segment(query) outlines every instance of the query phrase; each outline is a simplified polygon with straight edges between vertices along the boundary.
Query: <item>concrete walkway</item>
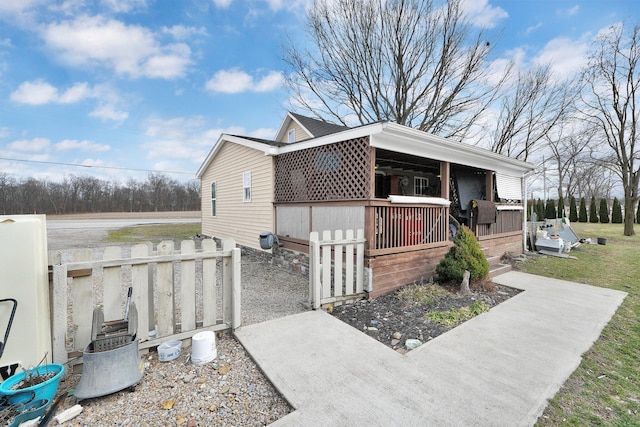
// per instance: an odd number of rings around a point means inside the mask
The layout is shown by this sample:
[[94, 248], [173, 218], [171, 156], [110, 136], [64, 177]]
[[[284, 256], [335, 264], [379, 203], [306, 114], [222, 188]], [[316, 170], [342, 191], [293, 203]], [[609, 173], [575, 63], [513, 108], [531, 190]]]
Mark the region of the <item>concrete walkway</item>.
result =
[[241, 328], [236, 331], [237, 337], [274, 385], [296, 410], [273, 424], [277, 426], [471, 426], [532, 426], [551, 398], [580, 363], [582, 354], [590, 348], [626, 296], [623, 292], [514, 272], [495, 277], [494, 282], [526, 290], [515, 297], [403, 356], [323, 311], [308, 312]]

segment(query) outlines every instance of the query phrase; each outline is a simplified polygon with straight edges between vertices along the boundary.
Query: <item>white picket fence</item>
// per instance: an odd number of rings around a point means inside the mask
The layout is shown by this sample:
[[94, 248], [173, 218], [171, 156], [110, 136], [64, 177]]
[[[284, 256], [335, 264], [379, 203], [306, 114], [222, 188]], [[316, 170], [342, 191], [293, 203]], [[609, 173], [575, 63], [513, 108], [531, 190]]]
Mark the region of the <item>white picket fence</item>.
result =
[[[151, 243], [133, 245], [130, 257], [123, 257], [121, 247], [105, 247], [102, 260], [92, 260], [92, 249], [82, 249], [75, 252], [73, 262], [61, 263], [61, 253], [50, 253], [50, 262], [53, 266], [52, 286], [51, 291], [53, 359], [57, 363], [65, 363], [91, 342], [91, 335], [94, 307], [102, 304], [105, 320], [122, 320], [127, 291], [130, 285], [133, 289], [131, 301], [135, 303], [138, 314], [137, 334], [141, 349], [152, 347], [170, 339], [188, 339], [199, 331], [212, 330], [235, 329], [241, 325], [240, 289], [241, 279], [241, 260], [240, 251], [232, 239], [222, 240], [222, 249], [218, 250], [216, 242], [205, 238], [197, 250], [194, 240], [181, 241], [180, 251], [174, 249], [174, 243], [170, 241], [160, 242], [155, 252]], [[157, 326], [157, 334], [150, 338], [150, 332]], [[221, 260], [221, 269], [216, 265]]]
[[364, 233], [363, 229], [358, 229], [355, 235], [353, 230], [336, 230], [333, 240], [330, 231], [323, 231], [321, 241], [318, 232], [310, 232], [310, 260], [309, 289], [310, 307], [317, 309], [323, 305], [354, 299], [364, 295]]

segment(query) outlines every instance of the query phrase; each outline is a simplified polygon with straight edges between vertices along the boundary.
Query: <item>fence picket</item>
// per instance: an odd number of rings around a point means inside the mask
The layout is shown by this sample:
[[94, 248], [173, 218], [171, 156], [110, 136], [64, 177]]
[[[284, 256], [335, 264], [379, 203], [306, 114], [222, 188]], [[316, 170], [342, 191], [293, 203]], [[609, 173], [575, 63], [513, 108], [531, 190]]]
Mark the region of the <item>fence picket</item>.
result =
[[[181, 331], [186, 331], [195, 329], [196, 325], [196, 315], [195, 282], [196, 278], [195, 273], [195, 260], [186, 260], [181, 262], [181, 279], [180, 283], [181, 287], [180, 297], [181, 305]], [[195, 242], [192, 240], [185, 240], [181, 242], [181, 254], [195, 254]]]
[[[148, 304], [149, 300], [153, 304], [153, 282], [149, 275], [150, 271], [148, 264], [131, 265], [131, 286], [133, 287], [132, 300], [135, 304], [138, 312], [138, 323], [137, 334], [141, 342], [148, 339], [150, 330], [154, 328], [155, 322], [153, 318], [153, 305]], [[131, 258], [144, 257], [148, 257], [152, 249], [149, 244], [136, 244], [131, 249]]]
[[[172, 260], [167, 262], [159, 262], [157, 265], [157, 310], [158, 336], [166, 336], [174, 333], [175, 319], [175, 311], [173, 282], [174, 278], [173, 264]], [[159, 255], [165, 255], [172, 254], [174, 250], [174, 243], [171, 241], [163, 241], [158, 246], [157, 251]]]
[[[342, 272], [343, 266], [342, 261], [343, 249], [342, 244], [335, 244], [334, 247], [334, 296], [341, 296], [343, 293], [343, 277]], [[339, 241], [343, 240], [343, 235], [342, 230], [335, 230], [335, 240]]]
[[[85, 346], [91, 342], [91, 333], [94, 303], [93, 288], [93, 276], [76, 277], [72, 282], [71, 293], [73, 304], [72, 319], [75, 326], [73, 341], [73, 350], [83, 350]], [[79, 262], [92, 260], [92, 249], [80, 249], [73, 252], [73, 260]]]
[[[121, 296], [122, 292], [121, 277], [121, 266], [114, 267], [105, 267], [103, 270], [102, 284], [103, 290], [103, 311], [105, 320], [115, 320], [123, 318], [123, 313], [121, 309]], [[102, 258], [105, 260], [122, 259], [122, 251], [120, 247], [106, 247]]]
[[[354, 273], [353, 269], [354, 265], [353, 261], [354, 259], [354, 243], [347, 243], [345, 250], [346, 267], [345, 278], [345, 294], [349, 295], [355, 293], [354, 282]], [[346, 240], [354, 240], [354, 231], [350, 229], [346, 231]]]
[[[232, 288], [233, 284], [232, 279], [232, 275], [234, 266], [231, 257], [227, 258], [224, 258], [222, 263], [223, 275], [223, 293], [222, 297], [223, 319], [224, 323], [230, 323], [233, 312], [232, 311]], [[222, 247], [223, 251], [230, 251], [235, 249], [235, 242], [230, 239], [222, 239]]]
[[[332, 268], [331, 255], [331, 245], [322, 245], [322, 259], [321, 263], [322, 269], [322, 295], [331, 295], [331, 272]], [[325, 230], [322, 235], [322, 240], [326, 242], [331, 240], [331, 231]]]
[[[203, 326], [207, 326], [214, 325], [217, 319], [216, 286], [216, 270], [217, 258], [211, 258], [209, 259], [203, 259], [202, 263], [203, 275], [202, 281], [203, 293]], [[216, 242], [210, 239], [202, 240], [202, 252], [215, 252], [217, 249]]]

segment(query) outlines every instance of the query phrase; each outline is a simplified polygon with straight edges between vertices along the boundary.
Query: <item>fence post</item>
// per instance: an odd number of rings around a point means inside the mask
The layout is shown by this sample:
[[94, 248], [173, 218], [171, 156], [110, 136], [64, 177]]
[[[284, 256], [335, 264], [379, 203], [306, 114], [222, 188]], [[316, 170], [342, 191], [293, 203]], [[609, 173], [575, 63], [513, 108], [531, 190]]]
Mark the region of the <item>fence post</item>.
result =
[[234, 330], [241, 326], [242, 321], [241, 312], [241, 252], [240, 248], [234, 248], [232, 251], [232, 287], [231, 291], [232, 303], [232, 318], [231, 329]]
[[319, 308], [321, 295], [320, 288], [320, 255], [319, 236], [318, 232], [310, 232], [310, 263], [309, 286], [310, 307], [315, 310]]
[[[233, 255], [231, 252], [231, 255], [223, 257], [222, 264], [222, 281], [223, 279], [222, 288], [222, 298], [223, 322], [231, 327], [233, 321], [232, 304], [233, 271]], [[227, 252], [232, 251], [235, 247], [235, 241], [232, 239], [222, 239], [222, 251]]]
[[[342, 265], [343, 248], [343, 244], [337, 244], [333, 246], [334, 248], [334, 289], [334, 295], [337, 297], [342, 295], [343, 284]], [[343, 230], [335, 230], [335, 240], [338, 241], [343, 240]]]
[[356, 293], [363, 293], [364, 273], [364, 241], [365, 243], [364, 230], [358, 228], [356, 238], [357, 238], [356, 255], [357, 259], [356, 264]]

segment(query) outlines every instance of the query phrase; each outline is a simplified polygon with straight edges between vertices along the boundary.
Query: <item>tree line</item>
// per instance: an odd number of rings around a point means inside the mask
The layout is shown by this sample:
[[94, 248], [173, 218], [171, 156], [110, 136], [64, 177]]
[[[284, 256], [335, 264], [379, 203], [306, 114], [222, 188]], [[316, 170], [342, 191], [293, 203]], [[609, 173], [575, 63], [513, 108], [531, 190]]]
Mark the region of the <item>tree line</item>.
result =
[[200, 210], [200, 182], [194, 179], [183, 183], [159, 173], [150, 173], [144, 182], [131, 178], [124, 183], [115, 180], [109, 181], [86, 175], [80, 176], [68, 175], [60, 182], [53, 182], [31, 178], [23, 178], [17, 179], [5, 173], [0, 173], [0, 213], [4, 215], [21, 214], [57, 214], [80, 213], [113, 212], [187, 211]]
[[[571, 196], [567, 207], [562, 196], [558, 200], [550, 199], [545, 202], [541, 199], [529, 200], [528, 205], [528, 218], [531, 218], [534, 213], [537, 220], [561, 218], [568, 218], [570, 222], [608, 223], [621, 224], [624, 222], [623, 208], [617, 197], [614, 198], [610, 208], [607, 198], [601, 198], [599, 204], [596, 201], [596, 197], [592, 195], [588, 210], [586, 199], [582, 196], [578, 202], [576, 198]], [[635, 223], [640, 223], [640, 205], [639, 203], [633, 217]]]

